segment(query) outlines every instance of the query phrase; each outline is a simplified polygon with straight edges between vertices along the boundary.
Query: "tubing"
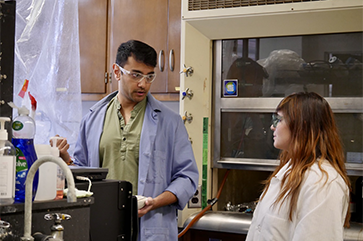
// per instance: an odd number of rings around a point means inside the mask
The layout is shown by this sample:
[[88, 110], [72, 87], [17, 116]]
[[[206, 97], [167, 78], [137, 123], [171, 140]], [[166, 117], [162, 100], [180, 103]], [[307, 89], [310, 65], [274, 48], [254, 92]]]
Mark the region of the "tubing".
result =
[[178, 234], [178, 238], [181, 238], [189, 229], [195, 223], [205, 214], [205, 212], [209, 210], [218, 200], [220, 196], [224, 185], [229, 174], [230, 170], [231, 169], [228, 169], [224, 176], [224, 178], [223, 180], [216, 196], [211, 203], [206, 206], [201, 212], [196, 215], [182, 231]]

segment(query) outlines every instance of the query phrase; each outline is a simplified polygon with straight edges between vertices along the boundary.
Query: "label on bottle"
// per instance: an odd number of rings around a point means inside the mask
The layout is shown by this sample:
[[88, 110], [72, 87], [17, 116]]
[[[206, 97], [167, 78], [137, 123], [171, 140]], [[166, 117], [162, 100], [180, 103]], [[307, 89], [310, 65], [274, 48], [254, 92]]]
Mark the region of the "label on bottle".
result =
[[25, 190], [25, 183], [27, 175], [28, 167], [26, 158], [23, 152], [17, 147], [16, 148], [16, 189], [17, 191], [23, 189]]
[[12, 125], [13, 130], [19, 131], [20, 130], [24, 127], [23, 123], [19, 121], [14, 121]]
[[13, 156], [1, 156], [0, 159], [0, 199], [11, 198], [13, 198], [15, 194], [15, 181], [14, 177], [15, 171], [15, 167], [14, 163], [15, 161], [15, 157]]

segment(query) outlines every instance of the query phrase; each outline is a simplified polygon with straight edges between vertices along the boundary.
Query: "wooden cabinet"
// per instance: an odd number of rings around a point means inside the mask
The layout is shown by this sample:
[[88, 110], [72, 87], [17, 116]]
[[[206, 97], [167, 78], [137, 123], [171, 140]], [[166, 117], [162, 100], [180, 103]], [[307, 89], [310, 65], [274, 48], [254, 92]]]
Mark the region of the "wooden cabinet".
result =
[[108, 65], [108, 19], [108, 0], [79, 0], [79, 30], [80, 52], [81, 83], [82, 99], [89, 100], [99, 100], [109, 92], [107, 75]]
[[161, 0], [145, 1], [125, 0], [121, 1], [113, 0], [79, 0], [79, 16], [81, 67], [81, 74], [82, 92], [83, 100], [97, 100], [109, 93], [117, 89], [118, 84], [112, 75], [112, 65], [115, 61], [117, 49], [121, 43], [131, 39], [136, 39], [145, 42], [154, 47], [158, 54], [158, 62], [156, 70], [157, 77], [150, 90], [159, 100], [179, 100], [179, 92], [175, 88], [179, 87], [180, 73], [180, 35], [181, 13], [181, 0]]

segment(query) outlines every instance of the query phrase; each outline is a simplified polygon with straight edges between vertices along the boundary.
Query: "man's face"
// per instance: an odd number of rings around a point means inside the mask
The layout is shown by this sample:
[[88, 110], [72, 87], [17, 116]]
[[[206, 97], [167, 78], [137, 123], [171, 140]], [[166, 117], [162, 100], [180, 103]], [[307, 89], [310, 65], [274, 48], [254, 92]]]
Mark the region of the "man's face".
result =
[[128, 102], [138, 103], [143, 100], [146, 96], [151, 86], [151, 84], [144, 78], [140, 81], [134, 78], [135, 74], [149, 75], [154, 74], [154, 67], [146, 65], [146, 64], [136, 61], [133, 56], [129, 56], [127, 63], [122, 68], [126, 71], [122, 71], [118, 65], [114, 64], [113, 68], [116, 79], [119, 81], [119, 93], [121, 100], [124, 100]]

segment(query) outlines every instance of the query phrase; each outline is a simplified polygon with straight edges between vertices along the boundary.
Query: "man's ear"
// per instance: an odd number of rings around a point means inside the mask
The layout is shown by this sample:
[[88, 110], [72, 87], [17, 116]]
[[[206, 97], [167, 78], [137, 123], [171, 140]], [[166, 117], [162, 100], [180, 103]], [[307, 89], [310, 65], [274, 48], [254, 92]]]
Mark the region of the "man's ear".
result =
[[115, 62], [112, 67], [113, 69], [113, 73], [116, 80], [121, 80], [122, 73], [120, 69], [119, 68]]

